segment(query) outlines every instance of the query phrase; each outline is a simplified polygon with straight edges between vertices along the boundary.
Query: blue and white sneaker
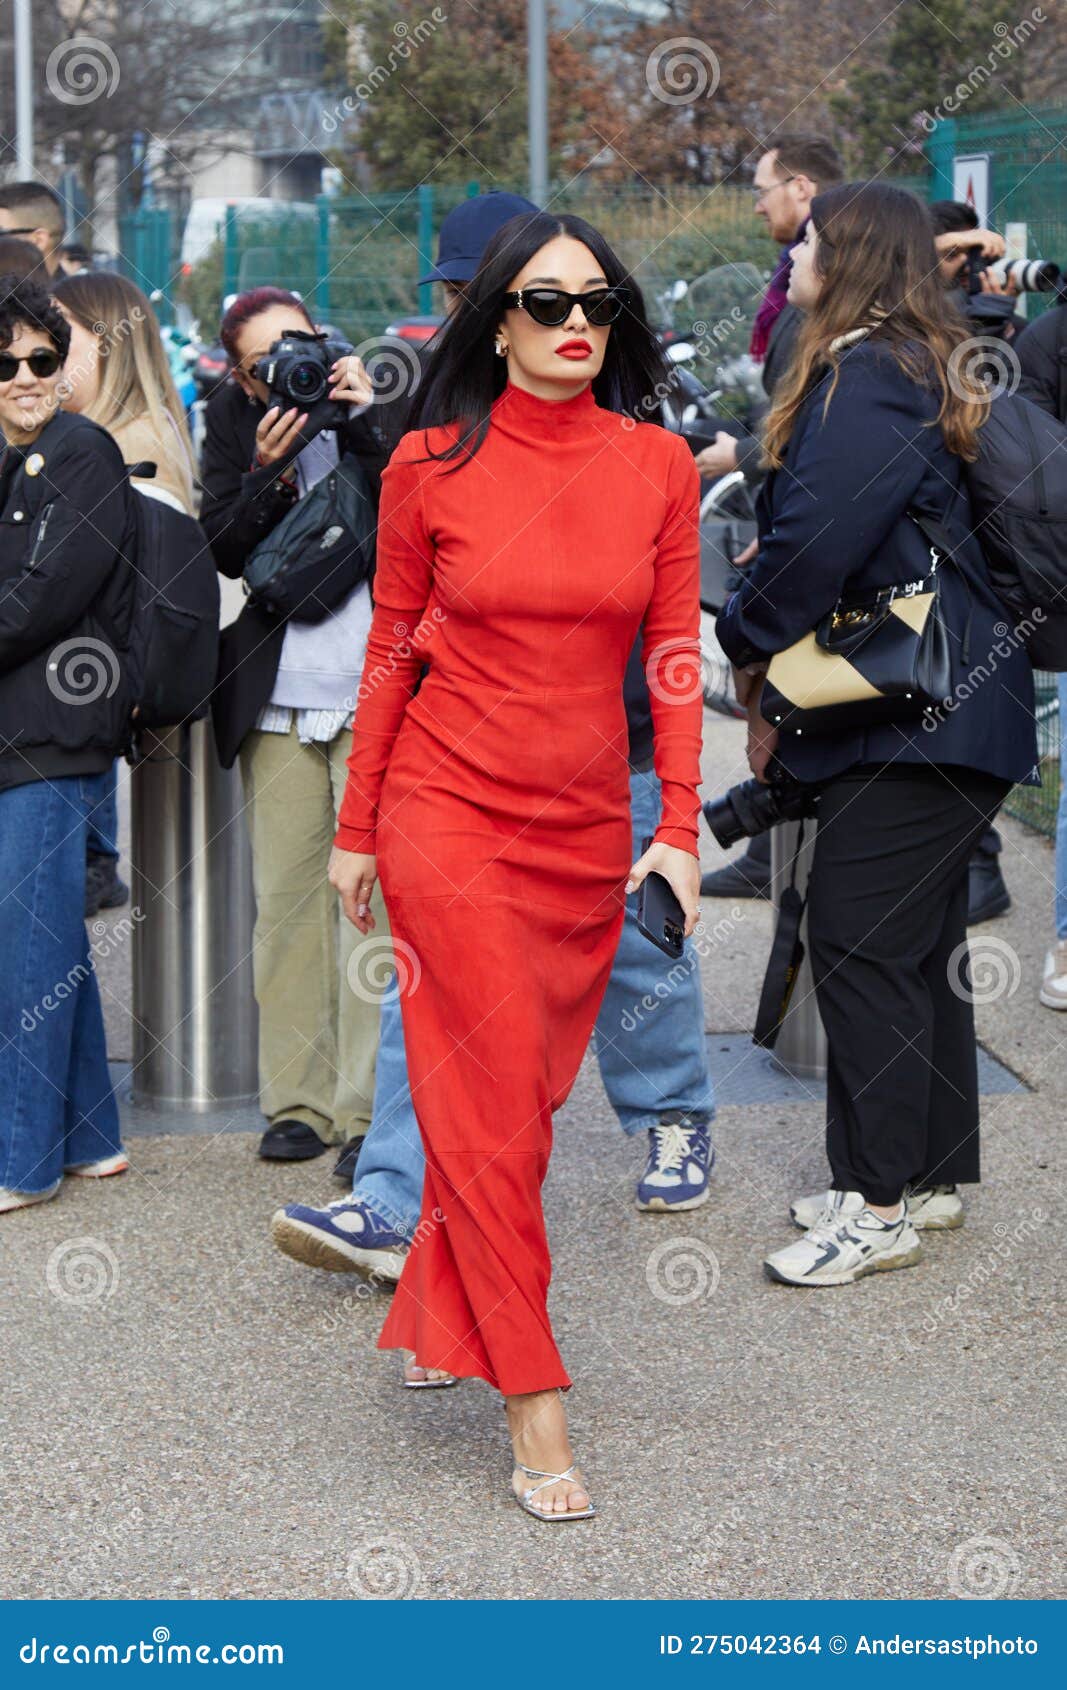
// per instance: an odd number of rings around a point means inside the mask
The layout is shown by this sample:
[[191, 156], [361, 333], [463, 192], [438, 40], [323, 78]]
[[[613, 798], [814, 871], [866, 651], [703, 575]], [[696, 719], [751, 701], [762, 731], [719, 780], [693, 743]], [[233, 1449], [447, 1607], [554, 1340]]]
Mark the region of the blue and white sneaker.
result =
[[714, 1160], [709, 1123], [691, 1121], [684, 1117], [680, 1120], [664, 1119], [649, 1130], [649, 1151], [646, 1166], [637, 1187], [636, 1198], [638, 1209], [646, 1211], [685, 1211], [701, 1206], [709, 1198], [708, 1179]]
[[408, 1249], [408, 1241], [365, 1205], [350, 1194], [320, 1209], [293, 1203], [276, 1212], [272, 1221], [272, 1238], [277, 1247], [292, 1259], [329, 1271], [358, 1273], [367, 1277], [394, 1283], [400, 1279]]

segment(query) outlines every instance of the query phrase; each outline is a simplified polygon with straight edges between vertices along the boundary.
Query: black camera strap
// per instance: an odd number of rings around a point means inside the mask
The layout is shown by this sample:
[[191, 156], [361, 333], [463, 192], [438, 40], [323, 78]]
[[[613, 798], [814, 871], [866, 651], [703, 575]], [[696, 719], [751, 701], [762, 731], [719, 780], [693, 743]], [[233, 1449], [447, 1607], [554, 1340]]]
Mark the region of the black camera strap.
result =
[[781, 894], [776, 929], [761, 992], [753, 1038], [754, 1043], [766, 1049], [773, 1049], [784, 1021], [805, 955], [801, 926], [807, 900], [796, 886], [798, 864], [804, 841], [804, 819], [800, 821], [796, 848], [792, 860], [789, 884]]

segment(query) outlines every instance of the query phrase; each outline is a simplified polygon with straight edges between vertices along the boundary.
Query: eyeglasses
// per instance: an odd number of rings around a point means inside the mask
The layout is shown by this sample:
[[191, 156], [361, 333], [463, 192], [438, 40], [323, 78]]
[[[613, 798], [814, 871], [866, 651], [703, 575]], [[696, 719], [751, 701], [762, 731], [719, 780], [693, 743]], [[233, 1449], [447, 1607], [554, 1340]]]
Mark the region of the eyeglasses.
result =
[[759, 203], [769, 195], [772, 191], [798, 178], [795, 173], [763, 187], [753, 185], [751, 191], [755, 204]]
[[39, 379], [51, 377], [61, 368], [63, 360], [57, 351], [45, 348], [36, 348], [27, 355], [17, 356], [9, 352], [0, 352], [0, 382], [6, 383], [14, 379], [21, 363], [27, 363], [32, 374]]
[[574, 305], [579, 304], [588, 323], [593, 326], [606, 326], [617, 319], [630, 300], [630, 290], [620, 285], [615, 287], [594, 289], [584, 293], [570, 293], [560, 289], [543, 287], [516, 290], [505, 294], [502, 303], [506, 309], [523, 309], [534, 321], [543, 326], [560, 327], [566, 322]]

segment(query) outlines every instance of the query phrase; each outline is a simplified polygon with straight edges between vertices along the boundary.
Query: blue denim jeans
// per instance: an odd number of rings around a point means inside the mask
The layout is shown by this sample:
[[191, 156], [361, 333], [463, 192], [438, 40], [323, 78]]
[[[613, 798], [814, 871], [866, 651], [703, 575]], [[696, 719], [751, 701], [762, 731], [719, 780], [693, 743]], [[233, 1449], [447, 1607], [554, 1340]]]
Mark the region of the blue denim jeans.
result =
[[1060, 767], [1061, 783], [1058, 807], [1055, 853], [1055, 875], [1054, 916], [1058, 941], [1067, 939], [1067, 673], [1061, 673], [1058, 678], [1060, 741]]
[[4, 937], [4, 964], [0, 974], [0, 1187], [27, 1192], [43, 1191], [57, 1184], [66, 1166], [111, 1156], [121, 1149], [117, 1106], [109, 1079], [101, 1003], [84, 920], [86, 841], [90, 818], [107, 797], [106, 774], [32, 782], [0, 791], [0, 929]]
[[[655, 1124], [664, 1113], [681, 1112], [705, 1122], [714, 1117], [714, 1095], [707, 1060], [699, 961], [691, 940], [681, 961], [673, 962], [641, 935], [636, 924], [637, 894], [628, 898], [616, 959], [594, 1031], [594, 1044], [605, 1089], [625, 1133], [634, 1134]], [[424, 1169], [423, 1152], [408, 1081], [396, 976], [381, 1002], [381, 1020], [372, 1121], [359, 1158], [353, 1194], [400, 1233], [412, 1235], [419, 1221]], [[640, 842], [658, 826], [661, 806], [659, 779], [651, 771], [630, 773], [634, 861], [640, 853]]]
[[95, 808], [88, 825], [87, 842], [87, 853], [93, 856], [110, 857], [116, 864], [119, 857], [117, 799], [117, 765], [113, 762], [109, 771], [99, 778], [104, 783], [102, 800]]

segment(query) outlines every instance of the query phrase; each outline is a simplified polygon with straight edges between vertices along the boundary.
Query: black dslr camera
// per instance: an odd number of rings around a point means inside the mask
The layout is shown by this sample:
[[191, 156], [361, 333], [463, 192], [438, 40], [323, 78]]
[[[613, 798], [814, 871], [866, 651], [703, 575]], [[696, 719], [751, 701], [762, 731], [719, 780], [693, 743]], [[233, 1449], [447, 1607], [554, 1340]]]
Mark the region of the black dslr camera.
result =
[[815, 816], [820, 792], [817, 787], [798, 781], [773, 757], [768, 764], [769, 783], [753, 778], [732, 788], [720, 798], [706, 801], [701, 808], [711, 831], [720, 846], [727, 849], [743, 837], [755, 837], [782, 822]]
[[331, 400], [328, 396], [331, 385], [331, 366], [339, 358], [353, 353], [354, 347], [345, 340], [309, 331], [290, 331], [272, 345], [268, 353], [256, 364], [253, 374], [268, 386], [270, 405], [279, 405], [283, 411], [295, 407], [309, 414], [303, 433], [309, 438], [321, 431], [342, 426], [348, 419], [349, 403]]

